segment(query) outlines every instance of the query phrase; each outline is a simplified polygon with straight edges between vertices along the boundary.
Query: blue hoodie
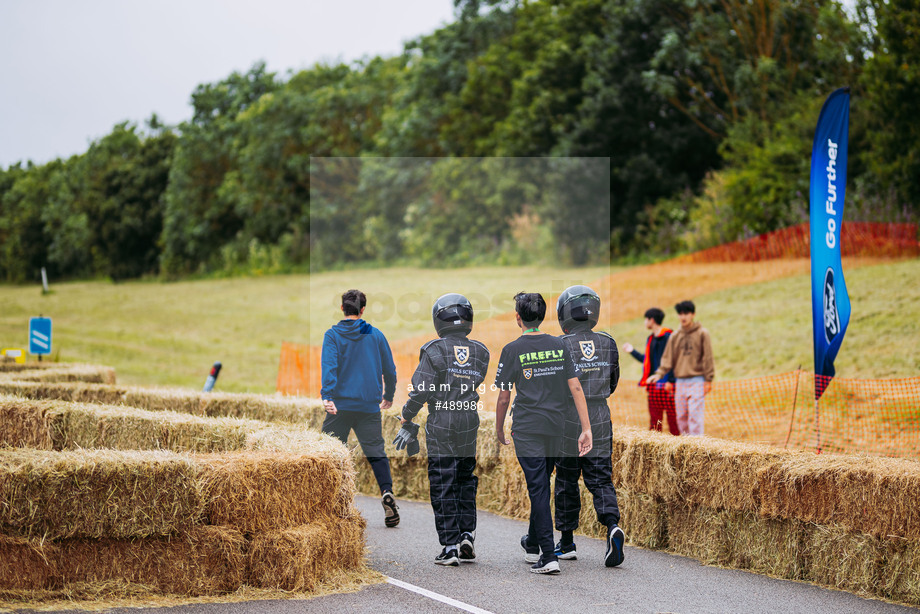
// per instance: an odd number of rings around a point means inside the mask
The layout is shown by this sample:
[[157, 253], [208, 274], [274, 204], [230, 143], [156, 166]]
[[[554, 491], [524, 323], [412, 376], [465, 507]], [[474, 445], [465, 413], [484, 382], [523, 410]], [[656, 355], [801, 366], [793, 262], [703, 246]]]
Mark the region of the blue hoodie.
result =
[[[380, 331], [361, 319], [343, 319], [325, 333], [322, 350], [322, 383], [321, 396], [323, 400], [332, 400], [338, 410], [369, 412], [378, 412], [381, 399], [392, 401], [395, 393], [396, 369], [387, 340]], [[384, 392], [381, 377], [386, 386]]]

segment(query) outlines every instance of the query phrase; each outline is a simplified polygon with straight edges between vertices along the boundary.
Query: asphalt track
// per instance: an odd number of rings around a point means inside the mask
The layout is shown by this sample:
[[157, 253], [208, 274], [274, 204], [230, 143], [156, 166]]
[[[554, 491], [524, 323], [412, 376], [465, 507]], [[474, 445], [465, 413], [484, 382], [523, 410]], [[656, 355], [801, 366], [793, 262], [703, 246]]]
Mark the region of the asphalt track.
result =
[[[355, 593], [332, 595], [305, 601], [285, 600], [121, 610], [125, 614], [148, 612], [160, 614], [291, 614], [305, 612], [320, 614], [458, 613], [466, 612], [517, 613], [570, 612], [680, 613], [684, 614], [721, 613], [915, 613], [919, 610], [802, 583], [778, 580], [746, 572], [705, 566], [692, 559], [660, 552], [627, 547], [624, 565], [611, 569], [603, 567], [604, 541], [575, 536], [579, 558], [575, 561], [560, 561], [562, 573], [553, 577], [530, 574], [518, 543], [527, 523], [480, 512], [476, 544], [477, 562], [443, 568], [432, 563], [439, 550], [429, 504], [400, 501], [401, 526], [393, 529], [384, 528], [382, 509], [377, 498], [358, 497], [357, 504], [368, 521], [367, 536], [371, 566], [403, 586], [392, 583], [374, 585]], [[438, 598], [454, 599], [467, 609], [445, 603]], [[431, 596], [422, 595], [405, 585], [428, 591]]]

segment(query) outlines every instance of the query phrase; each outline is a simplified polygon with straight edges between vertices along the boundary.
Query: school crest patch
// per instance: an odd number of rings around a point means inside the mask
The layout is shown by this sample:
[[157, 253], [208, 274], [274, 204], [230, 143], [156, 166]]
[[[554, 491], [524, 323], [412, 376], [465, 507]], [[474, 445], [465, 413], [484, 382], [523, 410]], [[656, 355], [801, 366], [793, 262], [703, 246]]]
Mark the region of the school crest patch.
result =
[[525, 379], [531, 379], [532, 375], [532, 368], [528, 368], [523, 370], [523, 374]]
[[588, 341], [581, 341], [579, 342], [581, 353], [585, 360], [592, 360], [595, 355], [595, 349], [594, 340]]
[[470, 357], [470, 352], [469, 347], [465, 346], [454, 346], [454, 352], [456, 360], [459, 365], [465, 365], [468, 361]]

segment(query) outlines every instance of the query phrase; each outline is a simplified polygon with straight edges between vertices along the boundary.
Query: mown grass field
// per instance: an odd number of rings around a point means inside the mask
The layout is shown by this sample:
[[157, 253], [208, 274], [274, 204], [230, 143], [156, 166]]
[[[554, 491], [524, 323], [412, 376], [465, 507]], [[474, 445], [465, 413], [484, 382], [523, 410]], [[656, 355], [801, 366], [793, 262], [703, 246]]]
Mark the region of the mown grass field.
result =
[[[450, 288], [487, 298], [496, 305], [490, 310], [498, 313], [513, 308], [512, 295], [523, 288], [549, 293], [563, 289], [570, 283], [587, 283], [608, 274], [608, 268], [580, 269], [540, 269], [524, 267], [490, 267], [450, 270], [398, 268], [301, 275], [188, 281], [171, 283], [145, 282], [120, 283], [88, 282], [53, 284], [51, 294], [43, 296], [39, 287], [0, 286], [0, 347], [28, 347], [28, 318], [42, 314], [53, 318], [54, 354], [59, 361], [88, 362], [116, 367], [120, 384], [201, 387], [214, 360], [224, 364], [217, 388], [227, 391], [268, 393], [275, 391], [281, 342], [321, 343], [324, 331], [342, 315], [336, 307], [344, 290], [355, 287], [365, 290], [372, 304], [368, 318], [393, 340], [429, 331], [431, 301]], [[384, 312], [375, 311], [374, 305], [385, 305], [389, 299], [400, 307]]]
[[[337, 302], [343, 290], [357, 286], [367, 293], [371, 302], [368, 318], [393, 340], [431, 334], [430, 302], [447, 289], [467, 293], [477, 306], [477, 320], [511, 310], [513, 293], [525, 289], [552, 294], [574, 283], [590, 283], [607, 275], [608, 269], [554, 269], [481, 267], [455, 270], [397, 268], [289, 276], [192, 281], [172, 283], [136, 282], [117, 284], [94, 282], [56, 284], [51, 295], [42, 296], [39, 287], [0, 286], [0, 347], [27, 347], [27, 318], [41, 314], [54, 318], [54, 351], [59, 361], [84, 361], [116, 367], [121, 384], [202, 387], [211, 364], [218, 359], [225, 365], [217, 387], [225, 391], [274, 392], [281, 341], [320, 344], [324, 330], [338, 318]], [[802, 275], [695, 296], [699, 319], [712, 332], [719, 379], [751, 377], [812, 366], [809, 279]], [[836, 366], [841, 377], [907, 377], [920, 371], [920, 259], [847, 270], [846, 277], [853, 305], [853, 318]], [[640, 317], [610, 327], [616, 339], [642, 348], [646, 335]], [[636, 379], [641, 366], [627, 357], [623, 361], [623, 377]], [[672, 305], [661, 305], [668, 313], [665, 324], [677, 325]]]

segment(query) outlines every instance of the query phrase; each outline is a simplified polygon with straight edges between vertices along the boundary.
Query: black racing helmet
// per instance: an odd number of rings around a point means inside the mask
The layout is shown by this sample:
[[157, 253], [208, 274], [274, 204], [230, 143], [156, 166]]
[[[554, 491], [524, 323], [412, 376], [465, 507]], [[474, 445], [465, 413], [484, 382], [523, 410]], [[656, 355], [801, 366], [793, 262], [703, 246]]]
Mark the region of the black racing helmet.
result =
[[467, 335], [472, 331], [473, 319], [473, 309], [469, 300], [463, 295], [456, 293], [448, 293], [437, 299], [432, 307], [432, 315], [434, 326], [440, 338], [452, 332], [457, 332]]
[[600, 297], [595, 291], [585, 285], [576, 285], [568, 288], [559, 296], [557, 303], [557, 315], [560, 326], [566, 334], [578, 331], [592, 330], [598, 321], [600, 308]]

